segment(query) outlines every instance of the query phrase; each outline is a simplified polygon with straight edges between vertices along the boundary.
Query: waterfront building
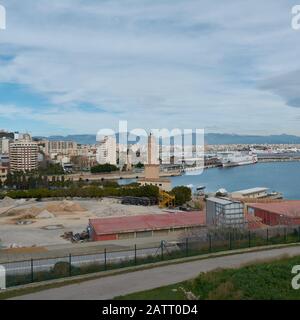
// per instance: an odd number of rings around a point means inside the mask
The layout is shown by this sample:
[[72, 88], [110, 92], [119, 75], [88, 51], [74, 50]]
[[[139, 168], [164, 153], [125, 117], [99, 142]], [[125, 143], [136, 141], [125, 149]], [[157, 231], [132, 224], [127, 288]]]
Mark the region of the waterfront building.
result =
[[268, 196], [268, 190], [270, 189], [263, 187], [255, 187], [257, 188], [252, 188], [243, 190], [235, 191], [231, 193], [231, 197], [234, 198], [242, 199], [243, 198], [264, 198]]

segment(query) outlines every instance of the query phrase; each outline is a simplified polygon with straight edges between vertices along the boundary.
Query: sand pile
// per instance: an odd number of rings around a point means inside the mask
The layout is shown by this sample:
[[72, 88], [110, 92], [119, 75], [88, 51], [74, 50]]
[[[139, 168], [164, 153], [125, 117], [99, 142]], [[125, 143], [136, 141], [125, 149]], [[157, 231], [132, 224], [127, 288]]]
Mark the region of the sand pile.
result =
[[78, 203], [73, 202], [69, 201], [63, 201], [64, 209], [64, 211], [71, 212], [79, 212], [86, 211], [86, 209], [85, 209]]
[[57, 212], [81, 212], [86, 211], [80, 204], [70, 201], [63, 201], [63, 202], [47, 204], [46, 209], [47, 210], [50, 212], [54, 213]]
[[29, 208], [28, 208], [24, 210], [22, 211], [27, 214], [37, 215], [44, 209], [40, 208], [34, 206]]
[[34, 207], [20, 209], [16, 209], [9, 211], [9, 215], [11, 216], [20, 215], [29, 215], [34, 217], [40, 213], [40, 212], [44, 209], [33, 206]]
[[35, 216], [37, 217], [35, 218], [40, 219], [48, 219], [55, 218], [55, 215], [46, 210], [44, 210]]
[[8, 207], [16, 205], [16, 201], [11, 198], [6, 196], [0, 203], [1, 207]]
[[24, 199], [19, 199], [15, 201], [15, 204], [18, 205], [22, 205], [26, 203], [26, 200]]

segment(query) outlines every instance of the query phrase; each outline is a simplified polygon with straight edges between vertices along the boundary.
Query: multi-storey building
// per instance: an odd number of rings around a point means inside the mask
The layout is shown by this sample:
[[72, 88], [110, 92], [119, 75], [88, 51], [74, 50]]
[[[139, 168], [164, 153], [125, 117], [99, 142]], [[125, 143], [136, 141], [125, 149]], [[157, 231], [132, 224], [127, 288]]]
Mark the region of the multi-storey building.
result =
[[3, 130], [0, 130], [0, 139], [4, 138], [13, 139], [15, 138], [15, 133], [11, 132], [7, 132]]
[[43, 141], [43, 142], [45, 149], [44, 151], [46, 155], [57, 154], [72, 156], [76, 155], [77, 151], [77, 143], [73, 141]]
[[0, 154], [8, 154], [9, 152], [9, 144], [12, 140], [13, 139], [2, 137], [4, 138], [0, 138]]
[[104, 136], [102, 140], [99, 141], [99, 145], [97, 147], [97, 153], [96, 157], [99, 164], [109, 164], [116, 165], [117, 163], [117, 153], [116, 138], [112, 136]]
[[10, 144], [9, 152], [10, 158], [10, 167], [11, 171], [30, 171], [34, 170], [38, 168], [38, 144], [27, 139], [26, 140], [22, 140], [14, 142]]

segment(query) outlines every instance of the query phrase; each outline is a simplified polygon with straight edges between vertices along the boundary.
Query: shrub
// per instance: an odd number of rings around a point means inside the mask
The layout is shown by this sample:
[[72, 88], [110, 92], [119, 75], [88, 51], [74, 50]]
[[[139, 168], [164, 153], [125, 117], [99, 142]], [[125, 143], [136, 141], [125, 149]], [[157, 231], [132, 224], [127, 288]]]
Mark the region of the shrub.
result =
[[119, 170], [117, 166], [113, 165], [106, 163], [108, 164], [100, 164], [91, 168], [91, 173], [108, 173], [112, 172], [117, 171]]
[[175, 204], [178, 206], [182, 205], [191, 200], [191, 194], [192, 196], [191, 190], [189, 187], [183, 186], [178, 186], [174, 188], [173, 188], [171, 192], [171, 194], [175, 195]]

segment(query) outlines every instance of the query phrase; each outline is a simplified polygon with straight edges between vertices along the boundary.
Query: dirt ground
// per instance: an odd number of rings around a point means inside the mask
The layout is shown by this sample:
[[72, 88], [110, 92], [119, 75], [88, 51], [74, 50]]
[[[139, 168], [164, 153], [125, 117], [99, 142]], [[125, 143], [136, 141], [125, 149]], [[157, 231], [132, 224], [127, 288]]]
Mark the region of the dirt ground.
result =
[[157, 213], [165, 212], [156, 206], [149, 207], [126, 205], [122, 205], [118, 199], [105, 198], [100, 200], [48, 201], [44, 201], [38, 202], [33, 200], [25, 201], [17, 201], [7, 198], [0, 202], [0, 245], [5, 248], [13, 248], [43, 246], [70, 243], [61, 237], [65, 232], [73, 231], [74, 233], [81, 232], [86, 229], [90, 218], [134, 215]]

